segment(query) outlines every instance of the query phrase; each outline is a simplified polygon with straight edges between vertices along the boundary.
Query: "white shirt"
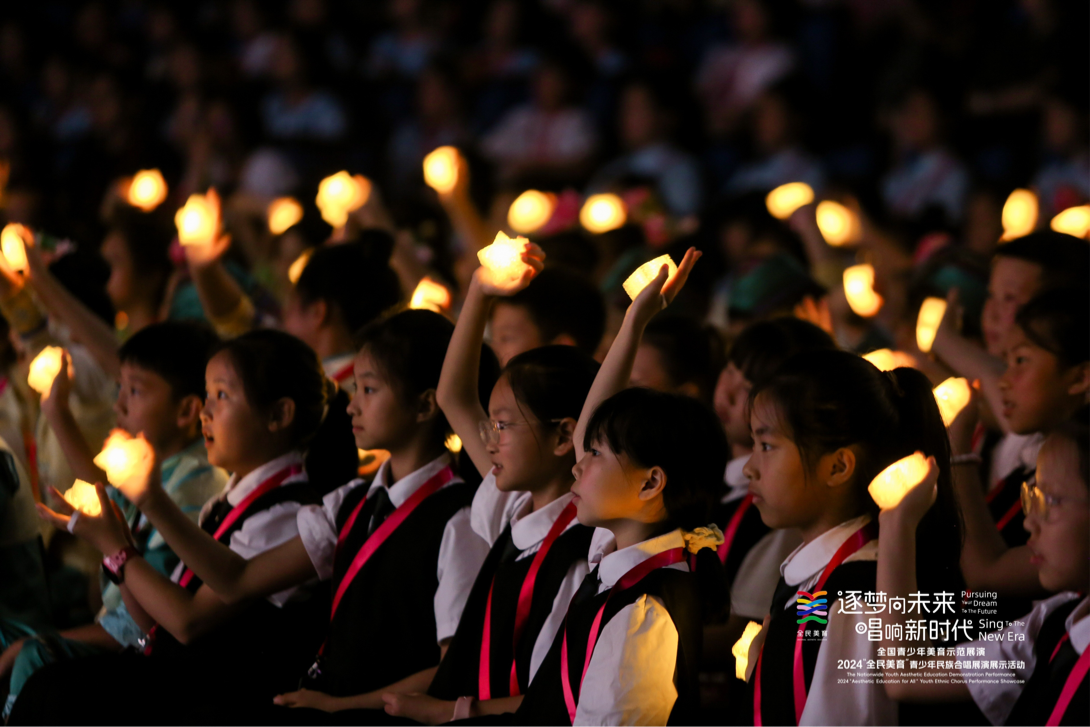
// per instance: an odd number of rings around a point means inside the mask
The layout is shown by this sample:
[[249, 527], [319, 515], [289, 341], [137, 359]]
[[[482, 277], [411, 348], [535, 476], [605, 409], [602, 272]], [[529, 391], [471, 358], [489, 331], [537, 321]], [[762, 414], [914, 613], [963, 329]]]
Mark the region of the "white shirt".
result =
[[[301, 507], [300, 503], [286, 500], [247, 518], [241, 527], [232, 534], [228, 546], [243, 558], [250, 559], [297, 536], [296, 516]], [[203, 522], [214, 505], [225, 498], [232, 506], [236, 506], [268, 479], [284, 469], [296, 465], [303, 466], [304, 458], [300, 452], [292, 451], [260, 466], [242, 478], [232, 475], [221, 493], [204, 504], [199, 517], [199, 522]], [[294, 586], [267, 597], [274, 606], [281, 607], [290, 600], [299, 587]], [[288, 477], [279, 486], [308, 481], [305, 470], [301, 470], [299, 474]], [[177, 583], [185, 569], [184, 563], [179, 563], [171, 577]]]
[[[543, 541], [562, 511], [574, 497], [568, 492], [537, 511], [532, 511], [532, 495], [526, 491], [502, 492], [497, 488], [494, 474], [489, 472], [479, 486], [472, 505], [471, 522], [473, 529], [491, 548], [510, 523], [513, 544], [522, 551], [516, 560], [533, 557], [540, 549]], [[537, 637], [532, 653], [529, 673], [531, 682], [548, 652], [565, 617], [569, 603], [590, 569], [588, 562], [585, 558], [572, 563], [553, 600], [552, 609]], [[574, 517], [566, 528], [565, 532], [580, 523]]]
[[[856, 633], [856, 623], [866, 623], [866, 614], [839, 614], [836, 593], [829, 593], [830, 605], [825, 639], [820, 647], [800, 725], [894, 725], [898, 723], [897, 704], [888, 697], [882, 684], [838, 683], [845, 673], [836, 669], [840, 659], [875, 660], [880, 642], [867, 640], [866, 633]], [[801, 545], [782, 563], [780, 571], [786, 583], [799, 590], [811, 591], [825, 568], [841, 545], [871, 518], [864, 515], [834, 527], [807, 544]], [[878, 541], [873, 540], [847, 558], [844, 562], [877, 561]], [[784, 609], [795, 611], [796, 603], [789, 599]]]
[[[488, 553], [489, 547], [473, 530], [470, 523], [470, 507], [464, 507], [447, 521], [442, 538], [437, 565], [438, 586], [433, 603], [436, 622], [437, 638], [440, 643], [453, 636], [476, 576]], [[337, 513], [349, 492], [366, 483], [360, 479], [356, 479], [326, 495], [321, 505], [307, 506], [298, 511], [298, 530], [303, 544], [319, 577], [325, 581], [333, 576], [334, 554], [339, 534], [336, 523]], [[430, 479], [452, 463], [449, 454], [445, 454], [389, 486], [390, 460], [383, 463], [368, 490], [368, 497], [379, 488], [387, 488], [391, 505], [399, 507]], [[444, 488], [461, 482], [460, 478], [454, 477]]]
[[[660, 598], [644, 594], [620, 610], [601, 630], [582, 685], [574, 725], [665, 725], [678, 696], [674, 680], [679, 640], [678, 630]], [[598, 529], [592, 542], [590, 562], [599, 566], [599, 594], [609, 590], [631, 569], [659, 553], [685, 545], [680, 529], [617, 551], [610, 531]], [[688, 564], [682, 562], [667, 567], [688, 572]]]
[[[355, 391], [355, 382], [352, 368], [354, 364], [355, 352], [348, 352], [324, 359], [322, 363], [325, 375], [337, 384], [339, 388], [343, 389], [351, 396]], [[338, 381], [339, 376], [344, 378]]]
[[[1080, 595], [1074, 592], [1064, 592], [1036, 603], [1028, 615], [1014, 622], [1001, 632], [1004, 637], [1001, 641], [983, 640], [968, 642], [965, 647], [984, 648], [984, 656], [979, 656], [975, 651], [972, 659], [966, 658], [961, 670], [974, 701], [992, 724], [1005, 724], [1026, 683], [1033, 673], [1036, 665], [1035, 643], [1043, 623], [1056, 609]], [[1065, 624], [1072, 647], [1080, 657], [1090, 643], [1090, 598], [1083, 598], [1082, 602], [1068, 615]], [[984, 660], [993, 661], [1024, 662], [1024, 668], [989, 668], [972, 669], [971, 662]], [[1025, 634], [1025, 640], [1011, 640], [1013, 634]], [[970, 668], [963, 666], [968, 661]], [[986, 680], [993, 683], [981, 683]]]
[[985, 486], [988, 492], [1000, 485], [1004, 479], [1017, 469], [1023, 467], [1030, 472], [1036, 470], [1037, 456], [1046, 436], [1040, 433], [1035, 433], [1024, 435], [1013, 433], [1008, 433], [1001, 438], [992, 451], [989, 473], [989, 479]]

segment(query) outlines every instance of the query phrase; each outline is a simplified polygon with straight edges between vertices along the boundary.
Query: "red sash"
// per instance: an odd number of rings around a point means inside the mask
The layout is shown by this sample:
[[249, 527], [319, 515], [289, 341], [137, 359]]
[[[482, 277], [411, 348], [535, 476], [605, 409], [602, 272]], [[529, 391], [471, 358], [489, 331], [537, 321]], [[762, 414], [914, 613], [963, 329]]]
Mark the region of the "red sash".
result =
[[354, 370], [354, 362], [351, 362], [340, 369], [330, 378], [337, 383], [341, 384], [353, 376]]
[[[638, 584], [643, 578], [656, 569], [685, 561], [685, 549], [680, 547], [664, 551], [640, 563], [626, 573], [610, 590], [605, 601], [599, 609], [592, 623], [583, 668], [580, 679], [580, 686], [585, 678], [597, 640], [605, 608], [614, 592], [626, 590]], [[570, 719], [574, 725], [577, 708], [570, 682], [570, 674], [567, 644], [566, 622], [563, 628], [563, 636], [561, 658], [561, 675], [564, 698]]]
[[[860, 528], [845, 541], [836, 552], [812, 588], [815, 595], [820, 591], [835, 569], [848, 558], [877, 536], [877, 525], [872, 521]], [[801, 628], [797, 631], [793, 669], [793, 689], [796, 725], [800, 722], [807, 698], [802, 652], [803, 634], [805, 629]], [[763, 723], [761, 713], [761, 667], [763, 656], [763, 644], [756, 665], [754, 699], [754, 722], [757, 727], [761, 727]]]
[[[1064, 686], [1054, 708], [1045, 724], [1051, 726], [1060, 724], [1073, 698], [1075, 693], [1090, 669], [1090, 648], [1086, 648], [1082, 653], [1066, 679]], [[1059, 648], [1059, 644], [1053, 654], [1053, 658]]]
[[[530, 612], [536, 578], [543, 562], [553, 544], [576, 516], [576, 508], [573, 502], [569, 502], [562, 510], [545, 537], [539, 549], [535, 554], [520, 589], [513, 632], [513, 646], [516, 650]], [[479, 668], [479, 700], [491, 700], [490, 671], [490, 626], [492, 603], [492, 597], [495, 581], [494, 577], [487, 597], [484, 621]], [[513, 652], [510, 676], [510, 696], [516, 696], [520, 694], [517, 677], [516, 658]]]
[[717, 552], [721, 563], [725, 563], [728, 557], [734, 539], [740, 526], [742, 520], [746, 512], [752, 504], [753, 500], [753, 494], [747, 493], [744, 497], [731, 517], [726, 527], [724, 534], [724, 541], [719, 547]]

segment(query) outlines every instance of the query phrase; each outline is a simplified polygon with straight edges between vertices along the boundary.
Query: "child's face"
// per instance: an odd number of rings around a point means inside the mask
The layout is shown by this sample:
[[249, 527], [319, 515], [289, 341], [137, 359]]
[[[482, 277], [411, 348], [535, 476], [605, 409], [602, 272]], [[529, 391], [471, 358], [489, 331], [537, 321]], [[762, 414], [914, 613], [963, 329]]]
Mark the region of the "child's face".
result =
[[749, 480], [749, 493], [753, 495], [753, 504], [757, 506], [766, 525], [771, 528], [804, 528], [826, 507], [826, 500], [822, 498], [824, 488], [807, 482], [806, 470], [799, 448], [783, 433], [775, 407], [759, 395], [751, 415], [753, 453], [742, 471]]
[[746, 407], [752, 385], [733, 362], [729, 362], [718, 378], [713, 401], [715, 411], [724, 427], [728, 442], [733, 446], [753, 446], [749, 422], [746, 416]]
[[505, 366], [510, 359], [519, 354], [546, 344], [541, 332], [526, 309], [522, 306], [508, 304], [501, 301], [496, 304], [491, 315], [491, 346], [497, 357], [501, 366]]
[[674, 392], [675, 387], [665, 367], [662, 354], [656, 347], [648, 345], [640, 345], [637, 349], [630, 378], [630, 386], [649, 388], [658, 391], [670, 393]]
[[1036, 478], [1037, 489], [1052, 500], [1044, 517], [1040, 512], [1027, 513], [1024, 526], [1030, 534], [1028, 545], [1033, 553], [1032, 562], [1037, 566], [1042, 586], [1052, 592], [1071, 590], [1085, 592], [1090, 582], [1087, 563], [1090, 558], [1090, 509], [1088, 505], [1087, 483], [1081, 481], [1078, 465], [1078, 454], [1074, 445], [1066, 439], [1052, 438], [1042, 448], [1038, 456]]
[[122, 363], [121, 367], [119, 392], [113, 408], [117, 418], [117, 426], [135, 437], [141, 432], [156, 451], [180, 439], [190, 437], [194, 419], [185, 420], [180, 406], [181, 402], [175, 400], [173, 389], [166, 379], [152, 371], [130, 363]]
[[532, 415], [519, 405], [507, 377], [502, 375], [494, 387], [489, 402], [489, 417], [495, 429], [489, 434], [490, 438], [485, 444], [490, 456], [498, 489], [505, 492], [523, 490], [532, 490], [547, 469], [547, 458], [551, 456], [549, 444], [555, 443], [553, 436]]
[[1041, 268], [1037, 264], [1014, 258], [998, 257], [993, 264], [989, 281], [987, 298], [982, 311], [982, 327], [986, 348], [992, 355], [1001, 356], [1003, 352], [1003, 343], [1014, 324], [1014, 319], [1019, 308], [1030, 300], [1040, 289]]
[[[577, 509], [577, 516], [580, 523], [590, 527], [609, 527], [612, 523], [639, 518], [647, 509], [648, 503], [640, 497], [647, 470], [634, 464], [626, 454], [616, 454], [603, 442], [594, 442], [572, 469], [576, 480], [571, 489]], [[664, 509], [661, 516], [666, 517]], [[659, 497], [661, 509], [661, 493]]]
[[259, 466], [268, 460], [270, 433], [267, 418], [260, 415], [247, 400], [242, 382], [228, 356], [221, 352], [210, 360], [206, 369], [206, 399], [200, 418], [209, 462], [231, 472]]
[[418, 413], [412, 406], [408, 406], [394, 385], [383, 375], [382, 370], [365, 349], [356, 356], [354, 366], [356, 389], [347, 410], [352, 419], [352, 428], [357, 448], [394, 450], [411, 438], [418, 425], [417, 419]]
[[131, 307], [135, 301], [136, 295], [132, 258], [122, 235], [115, 231], [108, 234], [104, 239], [100, 249], [100, 253], [110, 268], [110, 275], [106, 284], [106, 292], [115, 308], [121, 310]]
[[1004, 351], [1007, 367], [999, 382], [1003, 405], [1001, 413], [1013, 432], [1023, 434], [1046, 431], [1059, 421], [1063, 421], [1085, 396], [1085, 388], [1079, 393], [1085, 366], [1075, 366], [1065, 369], [1055, 355], [1033, 343], [1018, 326], [1013, 326], [1008, 334]]

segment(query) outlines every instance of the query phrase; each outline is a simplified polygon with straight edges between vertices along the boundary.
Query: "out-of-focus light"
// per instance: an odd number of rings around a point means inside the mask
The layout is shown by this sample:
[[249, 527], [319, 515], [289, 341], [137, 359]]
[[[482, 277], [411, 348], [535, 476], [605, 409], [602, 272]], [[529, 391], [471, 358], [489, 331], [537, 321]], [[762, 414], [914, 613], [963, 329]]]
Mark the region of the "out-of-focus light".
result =
[[93, 460], [94, 464], [106, 472], [108, 481], [115, 486], [121, 488], [136, 473], [141, 463], [153, 457], [150, 445], [143, 437], [133, 437], [123, 430], [114, 428], [105, 442], [101, 451]]
[[510, 285], [518, 281], [529, 266], [522, 259], [522, 255], [529, 241], [522, 237], [510, 238], [500, 230], [492, 244], [482, 249], [478, 253], [479, 262], [488, 273], [489, 281], [498, 286]]
[[889, 371], [903, 367], [913, 367], [915, 362], [913, 358], [904, 352], [887, 349], [879, 349], [863, 355], [863, 358], [867, 360], [879, 369], [883, 371]]
[[759, 634], [762, 629], [762, 625], [754, 621], [749, 621], [746, 626], [742, 635], [739, 639], [732, 647], [732, 654], [736, 660], [736, 678], [745, 681], [748, 667], [748, 659], [750, 648], [755, 637]]
[[938, 328], [941, 323], [946, 311], [947, 303], [943, 298], [929, 297], [922, 303], [918, 316], [916, 330], [917, 345], [922, 352], [929, 352], [934, 342]]
[[787, 219], [799, 208], [814, 201], [814, 191], [808, 184], [801, 182], [791, 182], [775, 188], [766, 197], [766, 206], [770, 214], [777, 219]]
[[878, 313], [882, 306], [884, 301], [873, 289], [875, 272], [871, 264], [859, 264], [846, 269], [843, 274], [843, 282], [846, 299], [853, 312], [862, 317], [872, 317]]
[[292, 285], [297, 284], [313, 253], [314, 248], [308, 248], [301, 253], [289, 267], [288, 272], [288, 278]]
[[463, 444], [461, 438], [456, 434], [453, 433], [448, 435], [445, 441], [446, 448], [451, 452], [457, 454], [462, 450]]
[[322, 180], [316, 198], [316, 203], [324, 220], [336, 229], [342, 227], [347, 223], [348, 215], [365, 204], [370, 197], [371, 183], [367, 178], [361, 175], [350, 176], [347, 171], [341, 171]]
[[1002, 239], [1009, 240], [1027, 235], [1035, 229], [1038, 216], [1038, 199], [1033, 191], [1026, 189], [1015, 189], [1008, 197], [1003, 207], [1001, 218], [1004, 233]]
[[428, 277], [424, 277], [418, 284], [414, 290], [410, 302], [410, 309], [424, 309], [439, 313], [449, 309], [451, 304], [451, 295], [447, 288]]
[[595, 234], [600, 234], [621, 227], [627, 219], [627, 214], [624, 202], [617, 195], [607, 193], [590, 196], [581, 208], [579, 217], [581, 225], [588, 231]]
[[1082, 238], [1090, 237], [1090, 204], [1065, 209], [1053, 217], [1050, 224], [1052, 230]]
[[175, 219], [180, 243], [184, 245], [203, 245], [212, 243], [215, 237], [217, 221], [217, 212], [215, 204], [208, 195], [193, 194], [189, 197], [184, 206], [176, 212]]
[[451, 146], [443, 146], [434, 150], [425, 157], [423, 164], [423, 171], [425, 182], [437, 192], [441, 194], [451, 193], [457, 185], [460, 154], [456, 148]]
[[933, 389], [933, 392], [945, 426], [949, 427], [956, 417], [969, 402], [971, 397], [971, 389], [967, 379], [950, 377]]
[[11, 269], [17, 271], [25, 271], [29, 267], [22, 232], [27, 229], [18, 223], [8, 223], [0, 233], [0, 251]]
[[159, 169], [139, 170], [128, 183], [127, 200], [129, 204], [146, 212], [152, 211], [166, 199], [168, 190], [166, 183]]
[[270, 203], [267, 209], [267, 221], [270, 232], [274, 235], [282, 234], [300, 221], [303, 216], [303, 208], [298, 201], [290, 197], [281, 197]]
[[102, 508], [95, 486], [83, 480], [76, 479], [72, 486], [62, 495], [71, 507], [86, 515], [97, 516], [101, 514]]
[[512, 203], [509, 209], [507, 218], [509, 224], [514, 231], [521, 234], [531, 234], [546, 224], [551, 217], [556, 204], [555, 195], [544, 193], [537, 190], [527, 190], [517, 197]]
[[65, 352], [63, 348], [55, 346], [46, 346], [30, 363], [28, 374], [28, 384], [31, 389], [43, 395], [50, 391], [54, 380], [59, 373], [66, 360]]
[[827, 200], [819, 203], [816, 210], [816, 222], [823, 237], [829, 246], [840, 247], [858, 241], [860, 233], [860, 226], [855, 214], [848, 208], [834, 201]]

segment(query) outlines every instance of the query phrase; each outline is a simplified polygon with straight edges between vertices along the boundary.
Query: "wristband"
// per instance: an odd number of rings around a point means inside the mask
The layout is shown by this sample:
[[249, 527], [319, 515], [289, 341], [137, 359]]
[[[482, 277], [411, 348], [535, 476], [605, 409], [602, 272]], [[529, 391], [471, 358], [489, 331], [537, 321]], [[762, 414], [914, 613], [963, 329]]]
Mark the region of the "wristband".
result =
[[81, 510], [75, 510], [70, 517], [66, 526], [67, 532], [74, 534], [74, 530], [77, 522], [81, 514]]
[[979, 454], [973, 453], [962, 454], [952, 455], [950, 459], [951, 465], [962, 465], [967, 464], [978, 465], [982, 464], [983, 460]]
[[103, 572], [109, 580], [116, 584], [121, 584], [124, 579], [123, 569], [128, 560], [139, 555], [139, 551], [130, 545], [125, 547], [114, 555], [104, 558], [102, 562]]
[[476, 702], [476, 698], [471, 696], [464, 696], [456, 699], [454, 713], [451, 721], [464, 720], [473, 716], [473, 708]]

